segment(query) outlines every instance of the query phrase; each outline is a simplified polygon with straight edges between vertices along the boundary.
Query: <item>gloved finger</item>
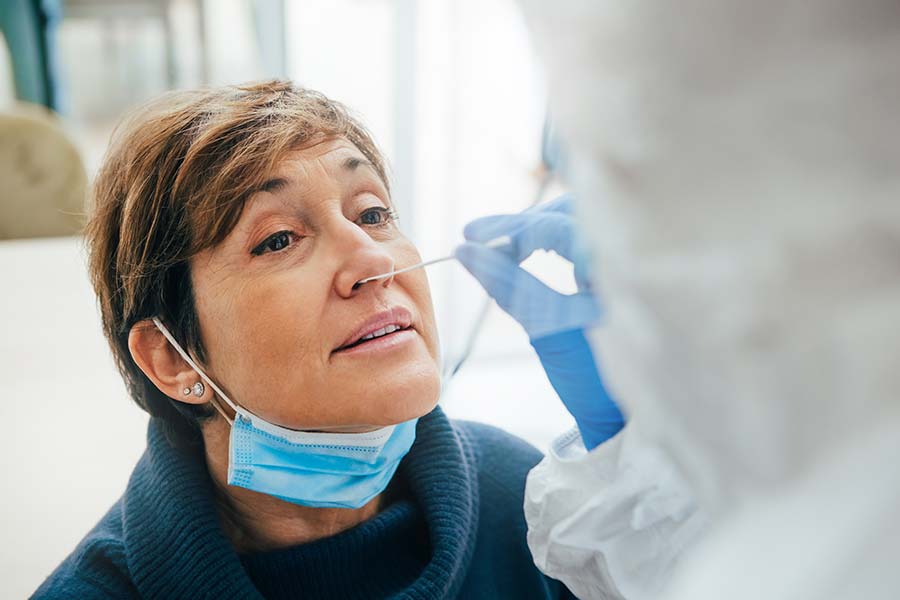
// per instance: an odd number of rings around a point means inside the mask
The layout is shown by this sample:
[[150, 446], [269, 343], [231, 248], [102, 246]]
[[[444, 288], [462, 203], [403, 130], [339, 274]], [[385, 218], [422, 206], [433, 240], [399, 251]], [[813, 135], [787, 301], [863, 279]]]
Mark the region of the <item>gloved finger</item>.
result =
[[473, 220], [464, 227], [463, 234], [465, 239], [472, 242], [485, 243], [499, 237], [513, 234], [526, 227], [534, 220], [536, 214], [526, 212], [515, 214], [491, 215]]
[[528, 208], [525, 212], [557, 212], [571, 215], [573, 209], [572, 205], [573, 197], [571, 193], [565, 193], [552, 200], [534, 205]]
[[457, 247], [454, 254], [463, 266], [478, 280], [488, 293], [494, 299], [505, 309], [513, 305], [515, 296], [526, 295], [543, 295], [545, 289], [549, 290], [547, 286], [532, 276], [531, 279], [523, 278], [522, 273], [527, 274], [519, 265], [503, 252], [480, 244], [470, 243], [465, 243]]
[[510, 245], [500, 248], [513, 260], [520, 263], [538, 249], [551, 250], [570, 260], [572, 259], [574, 220], [569, 216], [561, 212], [538, 213], [526, 213], [512, 215], [497, 215], [485, 217], [472, 222], [465, 227], [464, 234], [467, 240], [482, 243], [504, 236], [510, 237]]
[[511, 242], [508, 252], [514, 259], [521, 262], [537, 250], [553, 251], [571, 262], [575, 263], [575, 222], [571, 216], [560, 212], [535, 214], [530, 223], [509, 234]]
[[599, 310], [592, 296], [588, 294], [564, 295], [554, 290], [520, 267], [503, 252], [478, 244], [466, 243], [457, 248], [455, 254], [462, 264], [472, 273], [498, 305], [520, 323], [531, 337], [538, 337], [561, 330], [587, 326], [594, 323], [599, 315]]
[[[591, 269], [589, 254], [583, 244], [579, 243], [578, 231], [575, 227], [574, 240], [568, 247], [554, 248], [556, 252], [564, 256], [574, 264], [575, 278], [579, 290], [590, 292], [592, 288], [590, 276]], [[553, 212], [572, 216], [574, 200], [572, 194], [566, 193], [548, 202], [529, 208], [527, 212], [537, 211], [546, 213]]]
[[572, 198], [571, 194], [564, 194], [553, 200], [530, 207], [521, 213], [494, 215], [475, 219], [464, 227], [464, 236], [466, 240], [484, 243], [499, 237], [514, 233], [519, 229], [527, 226], [536, 218], [546, 214], [572, 215]]

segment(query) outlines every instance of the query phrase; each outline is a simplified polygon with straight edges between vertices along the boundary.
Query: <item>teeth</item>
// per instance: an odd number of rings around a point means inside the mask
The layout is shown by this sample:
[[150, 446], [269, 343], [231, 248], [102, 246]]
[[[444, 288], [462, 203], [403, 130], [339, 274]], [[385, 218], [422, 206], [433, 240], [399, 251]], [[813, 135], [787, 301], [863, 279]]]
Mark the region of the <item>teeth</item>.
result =
[[386, 335], [392, 333], [401, 329], [401, 327], [394, 325], [389, 325], [385, 327], [377, 330], [360, 338], [360, 341], [365, 341]]

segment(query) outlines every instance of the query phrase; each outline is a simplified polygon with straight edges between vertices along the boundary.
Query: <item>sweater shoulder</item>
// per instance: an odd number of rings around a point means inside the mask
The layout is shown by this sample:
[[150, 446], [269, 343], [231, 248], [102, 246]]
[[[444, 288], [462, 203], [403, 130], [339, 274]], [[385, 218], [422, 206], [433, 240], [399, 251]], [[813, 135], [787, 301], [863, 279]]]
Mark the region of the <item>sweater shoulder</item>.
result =
[[[469, 577], [461, 597], [519, 598], [541, 600], [574, 598], [560, 583], [545, 576], [537, 568], [526, 542], [527, 526], [523, 512], [525, 484], [528, 473], [542, 458], [541, 452], [524, 440], [496, 427], [476, 422], [452, 420], [452, 425], [474, 456], [479, 484], [479, 533]], [[490, 583], [481, 587], [477, 581]]]
[[121, 501], [118, 501], [90, 532], [79, 543], [75, 549], [51, 574], [32, 596], [36, 599], [81, 598], [87, 599], [116, 598], [132, 598], [138, 596], [130, 577], [128, 570], [122, 530]]
[[453, 426], [472, 447], [477, 463], [479, 479], [491, 483], [487, 490], [493, 488], [499, 492], [512, 495], [516, 501], [523, 501], [525, 480], [529, 471], [543, 458], [542, 453], [526, 441], [497, 427], [481, 423], [462, 420], [451, 420]]
[[472, 421], [454, 419], [450, 421], [456, 430], [462, 432], [473, 445], [484, 460], [502, 460], [505, 467], [514, 463], [520, 463], [527, 471], [538, 463], [543, 457], [542, 453], [529, 443], [521, 438], [493, 425]]

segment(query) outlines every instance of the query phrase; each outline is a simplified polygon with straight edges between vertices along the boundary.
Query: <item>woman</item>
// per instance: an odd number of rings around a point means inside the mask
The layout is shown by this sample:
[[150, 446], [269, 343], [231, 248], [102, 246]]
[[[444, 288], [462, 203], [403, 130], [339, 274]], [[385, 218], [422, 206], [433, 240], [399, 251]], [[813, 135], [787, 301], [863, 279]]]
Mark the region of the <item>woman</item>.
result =
[[147, 450], [136, 467], [124, 495], [37, 592], [35, 597], [284, 598], [571, 598], [568, 591], [536, 570], [526, 545], [522, 506], [525, 475], [541, 456], [526, 443], [485, 425], [449, 422], [439, 408], [438, 342], [426, 276], [418, 270], [360, 285], [361, 279], [420, 261], [416, 249], [397, 229], [382, 158], [367, 132], [341, 106], [316, 93], [280, 81], [167, 95], [121, 125], [96, 182], [94, 212], [88, 230], [91, 276], [100, 301], [105, 332], [132, 397], [151, 414]]

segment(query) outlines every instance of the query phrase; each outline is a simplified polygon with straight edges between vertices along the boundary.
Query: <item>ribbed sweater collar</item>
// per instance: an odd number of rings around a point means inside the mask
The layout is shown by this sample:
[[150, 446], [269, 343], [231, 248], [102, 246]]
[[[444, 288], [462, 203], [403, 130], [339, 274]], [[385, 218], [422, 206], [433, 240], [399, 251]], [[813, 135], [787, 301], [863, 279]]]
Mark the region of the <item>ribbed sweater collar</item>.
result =
[[[191, 454], [171, 447], [157, 421], [152, 418], [148, 430], [148, 446], [129, 482], [123, 501], [123, 531], [126, 555], [132, 580], [143, 598], [262, 598], [220, 526], [213, 491], [202, 453]], [[429, 563], [397, 597], [413, 599], [447, 598], [456, 596], [465, 578], [477, 536], [478, 502], [477, 472], [471, 444], [453, 427], [439, 407], [419, 421], [416, 441], [397, 474], [405, 478], [413, 499], [393, 505], [372, 519], [334, 537], [294, 548], [291, 567], [296, 571], [297, 595], [303, 595], [303, 581], [315, 577], [320, 584], [332, 577], [338, 587], [345, 578], [344, 566], [364, 558], [376, 535], [397, 535], [397, 528], [415, 518], [412, 513], [421, 509], [432, 551]], [[378, 597], [389, 582], [369, 580], [353, 586], [359, 598]], [[285, 550], [272, 554], [272, 560], [285, 560]]]

